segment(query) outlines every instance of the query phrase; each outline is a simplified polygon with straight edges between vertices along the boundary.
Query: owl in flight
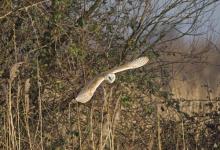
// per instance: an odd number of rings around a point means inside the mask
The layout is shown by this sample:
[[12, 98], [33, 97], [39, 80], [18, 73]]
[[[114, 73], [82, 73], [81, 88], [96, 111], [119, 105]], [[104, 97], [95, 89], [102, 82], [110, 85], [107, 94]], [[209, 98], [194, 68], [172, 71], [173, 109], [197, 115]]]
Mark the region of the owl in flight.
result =
[[105, 80], [106, 80], [110, 83], [112, 83], [114, 82], [116, 77], [115, 78], [115, 73], [121, 72], [126, 70], [138, 68], [147, 64], [149, 60], [148, 57], [141, 57], [125, 64], [114, 68], [109, 70], [109, 71], [104, 72], [94, 78], [94, 79], [87, 83], [77, 96], [75, 99], [75, 100], [79, 102], [84, 103], [88, 102], [92, 97], [94, 94], [94, 93], [100, 84]]

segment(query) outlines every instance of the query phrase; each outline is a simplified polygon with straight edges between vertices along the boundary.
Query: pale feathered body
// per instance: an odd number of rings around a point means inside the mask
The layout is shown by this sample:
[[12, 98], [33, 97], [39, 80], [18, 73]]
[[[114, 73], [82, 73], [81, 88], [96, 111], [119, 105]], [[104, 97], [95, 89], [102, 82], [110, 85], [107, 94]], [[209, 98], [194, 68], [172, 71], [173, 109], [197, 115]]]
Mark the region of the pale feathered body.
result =
[[[92, 97], [94, 94], [94, 93], [100, 84], [105, 80], [111, 80], [109, 81], [110, 83], [114, 82], [115, 78], [115, 73], [121, 72], [126, 70], [138, 68], [147, 64], [149, 60], [148, 57], [141, 57], [137, 59], [120, 66], [114, 68], [102, 73], [89, 82], [85, 86], [80, 92], [76, 98], [75, 100], [79, 102], [84, 103], [88, 102]], [[109, 77], [111, 78], [108, 78]]]

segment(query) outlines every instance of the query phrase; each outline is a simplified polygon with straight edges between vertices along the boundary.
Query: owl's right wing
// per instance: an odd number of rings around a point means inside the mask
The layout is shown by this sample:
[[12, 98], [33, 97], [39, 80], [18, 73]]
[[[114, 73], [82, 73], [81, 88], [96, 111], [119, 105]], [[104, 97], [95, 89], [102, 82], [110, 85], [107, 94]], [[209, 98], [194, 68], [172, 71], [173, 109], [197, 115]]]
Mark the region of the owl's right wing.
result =
[[110, 71], [105, 72], [108, 74], [109, 73], [116, 73], [131, 69], [135, 69], [143, 66], [148, 63], [149, 59], [148, 57], [142, 57], [138, 58], [132, 61], [125, 64], [109, 70]]
[[86, 103], [87, 102], [91, 99], [99, 85], [103, 82], [105, 77], [104, 74], [102, 74], [96, 77], [84, 86], [82, 90], [80, 92], [75, 99], [77, 101], [82, 103]]

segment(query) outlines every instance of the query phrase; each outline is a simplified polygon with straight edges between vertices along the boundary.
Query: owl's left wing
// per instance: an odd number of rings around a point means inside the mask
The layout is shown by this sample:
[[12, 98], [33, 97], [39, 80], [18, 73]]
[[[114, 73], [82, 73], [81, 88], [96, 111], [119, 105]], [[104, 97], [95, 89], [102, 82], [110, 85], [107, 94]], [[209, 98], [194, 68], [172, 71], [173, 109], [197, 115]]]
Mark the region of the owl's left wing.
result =
[[88, 83], [85, 86], [80, 92], [75, 99], [77, 101], [82, 103], [86, 103], [87, 102], [91, 99], [99, 85], [103, 82], [105, 76], [102, 74], [96, 77]]
[[148, 63], [149, 60], [148, 57], [142, 57], [138, 58], [132, 61], [125, 64], [109, 70], [110, 71], [105, 72], [108, 74], [109, 73], [116, 73], [131, 69], [133, 69], [141, 67]]

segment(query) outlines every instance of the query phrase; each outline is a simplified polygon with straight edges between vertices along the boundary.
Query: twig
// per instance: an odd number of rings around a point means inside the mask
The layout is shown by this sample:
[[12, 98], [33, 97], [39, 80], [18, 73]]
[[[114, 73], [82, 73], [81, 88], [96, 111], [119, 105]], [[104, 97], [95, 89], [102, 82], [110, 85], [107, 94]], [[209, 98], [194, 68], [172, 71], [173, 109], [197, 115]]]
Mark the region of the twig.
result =
[[93, 105], [94, 101], [92, 101], [91, 109], [90, 116], [90, 122], [91, 136], [92, 146], [93, 150], [95, 150], [95, 144], [94, 139], [93, 126], [93, 117], [94, 107], [94, 103]]
[[158, 149], [161, 150], [162, 150], [161, 139], [160, 132], [161, 134], [160, 122], [160, 118], [159, 109], [159, 105], [155, 106], [157, 107], [157, 122], [158, 136]]
[[80, 150], [82, 150], [82, 136], [80, 122], [80, 108], [78, 102], [77, 104], [77, 121], [78, 125], [79, 137]]
[[103, 130], [102, 132], [103, 128], [103, 124], [104, 116], [104, 111], [107, 99], [106, 97], [107, 97], [105, 88], [103, 87], [104, 98], [103, 96], [104, 99], [104, 103], [102, 108], [101, 117], [100, 131], [100, 150], [104, 149], [103, 148], [103, 144], [102, 146], [103, 141], [102, 143], [103, 135]]
[[20, 109], [19, 103], [20, 105], [20, 99], [19, 99], [21, 88], [19, 84], [20, 84], [18, 81], [17, 92], [16, 102], [17, 104], [17, 126], [18, 130], [17, 128], [18, 132], [18, 148], [17, 146], [18, 150], [22, 149], [21, 148], [21, 136], [20, 121], [20, 114], [19, 107]]
[[13, 10], [8, 12], [2, 16], [0, 16], [0, 20], [5, 18], [11, 14], [16, 11], [19, 11], [33, 7], [46, 2], [51, 1], [49, 0], [46, 0], [42, 1], [29, 5], [18, 9], [13, 11]]
[[29, 121], [28, 122], [29, 118], [29, 97], [30, 83], [30, 79], [27, 79], [25, 82], [25, 94], [24, 92], [25, 96], [24, 109], [25, 113], [25, 117], [24, 121], [25, 119], [25, 124], [27, 132], [28, 138], [29, 141], [28, 141], [30, 149], [30, 150], [34, 149], [32, 148], [32, 144], [30, 132]]
[[182, 129], [182, 133], [183, 145], [183, 150], [186, 150], [185, 139], [184, 126], [184, 124], [183, 119], [181, 124], [182, 126], [181, 125]]
[[38, 92], [38, 96], [39, 110], [39, 114], [40, 128], [40, 142], [41, 148], [42, 150], [44, 149], [43, 146], [43, 128], [42, 113], [42, 109], [41, 94], [41, 90], [40, 75], [40, 71], [38, 59], [37, 60], [37, 78]]

